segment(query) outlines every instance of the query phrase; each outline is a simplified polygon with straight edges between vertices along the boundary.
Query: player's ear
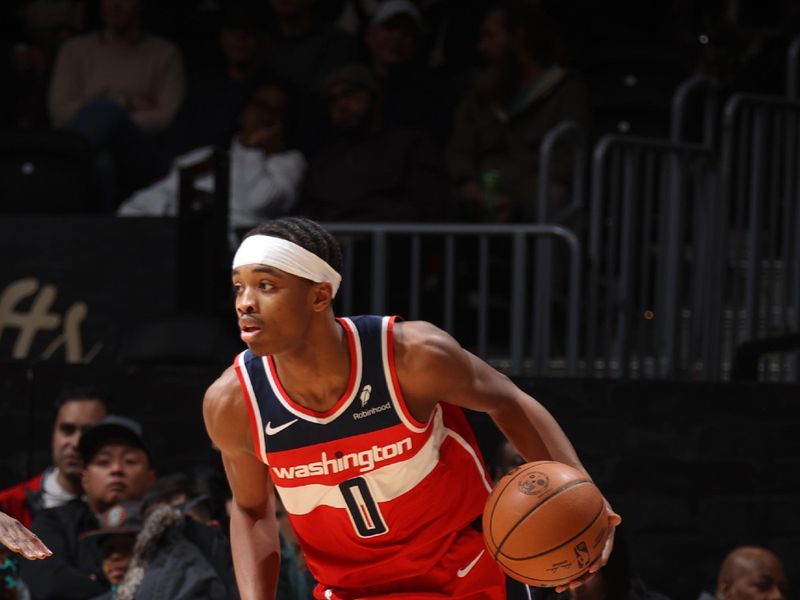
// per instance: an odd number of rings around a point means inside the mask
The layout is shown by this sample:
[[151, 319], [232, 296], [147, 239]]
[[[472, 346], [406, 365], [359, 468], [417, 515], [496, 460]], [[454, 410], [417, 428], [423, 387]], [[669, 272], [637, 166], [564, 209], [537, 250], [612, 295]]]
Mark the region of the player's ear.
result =
[[314, 284], [311, 289], [311, 293], [312, 309], [316, 312], [322, 312], [332, 305], [333, 295], [331, 283], [323, 282]]

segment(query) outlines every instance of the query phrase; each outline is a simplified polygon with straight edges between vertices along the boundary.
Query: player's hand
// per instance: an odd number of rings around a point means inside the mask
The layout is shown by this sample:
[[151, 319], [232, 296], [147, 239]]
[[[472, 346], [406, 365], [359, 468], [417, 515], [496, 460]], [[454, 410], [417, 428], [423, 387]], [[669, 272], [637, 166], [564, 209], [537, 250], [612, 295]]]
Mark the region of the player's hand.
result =
[[605, 500], [605, 504], [608, 518], [608, 532], [603, 550], [601, 554], [590, 566], [588, 571], [581, 576], [563, 585], [558, 586], [554, 589], [558, 593], [579, 587], [595, 576], [600, 569], [605, 566], [609, 559], [612, 552], [615, 532], [615, 528], [622, 522], [622, 518], [614, 512], [607, 500]]
[[53, 554], [36, 535], [26, 528], [18, 521], [12, 517], [0, 511], [0, 542], [9, 549], [20, 554], [28, 559], [45, 559]]

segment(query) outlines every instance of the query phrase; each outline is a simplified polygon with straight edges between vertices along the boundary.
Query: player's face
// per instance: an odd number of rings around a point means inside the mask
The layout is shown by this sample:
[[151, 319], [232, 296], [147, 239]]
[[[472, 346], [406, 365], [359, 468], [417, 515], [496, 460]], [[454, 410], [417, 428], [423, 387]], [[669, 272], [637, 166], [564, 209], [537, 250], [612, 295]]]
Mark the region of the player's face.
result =
[[140, 500], [155, 478], [155, 474], [149, 463], [147, 455], [142, 449], [121, 441], [110, 440], [99, 449], [87, 464], [83, 474], [82, 482], [89, 504], [96, 510], [102, 511], [116, 502], [131, 500]]
[[232, 280], [235, 297], [235, 306], [239, 324], [241, 338], [256, 355], [273, 355], [293, 348], [308, 341], [306, 337], [312, 313], [311, 307], [312, 297], [311, 291], [314, 284], [310, 281], [265, 265], [254, 264], [241, 266], [233, 271]]
[[83, 469], [83, 463], [78, 450], [78, 443], [81, 435], [86, 429], [102, 420], [106, 415], [106, 411], [102, 404], [95, 400], [76, 399], [64, 403], [59, 410], [56, 419], [53, 430], [51, 447], [53, 464], [67, 477], [78, 477]]

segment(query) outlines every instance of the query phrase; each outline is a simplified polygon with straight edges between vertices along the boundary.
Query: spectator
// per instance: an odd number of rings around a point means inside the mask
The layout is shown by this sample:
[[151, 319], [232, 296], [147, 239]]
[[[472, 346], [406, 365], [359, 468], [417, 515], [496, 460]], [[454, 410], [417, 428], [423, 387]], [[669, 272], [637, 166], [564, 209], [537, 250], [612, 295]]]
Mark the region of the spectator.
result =
[[725, 557], [718, 573], [716, 591], [713, 596], [705, 593], [700, 596], [700, 600], [785, 600], [788, 596], [786, 578], [782, 561], [773, 551], [757, 546], [741, 546], [734, 549]]
[[1, 116], [3, 129], [15, 128], [21, 130], [44, 130], [50, 127], [46, 103], [47, 89], [54, 57], [62, 43], [69, 38], [85, 31], [86, 0], [23, 0], [22, 2], [4, 3], [0, 17], [3, 21], [0, 47], [9, 67], [8, 76], [3, 78], [7, 90], [14, 90], [8, 99], [8, 112], [4, 111]]
[[353, 60], [356, 55], [356, 40], [349, 34], [333, 25], [322, 20], [319, 13], [318, 0], [270, 0], [276, 23], [272, 36], [269, 57], [270, 64], [280, 74], [287, 77], [302, 89], [321, 92], [328, 76], [335, 70]]
[[220, 554], [226, 556], [230, 587], [226, 585], [219, 573], [204, 554], [186, 534], [186, 526], [195, 522], [179, 510], [165, 503], [158, 503], [149, 507], [141, 530], [136, 537], [124, 575], [119, 582], [114, 597], [119, 600], [145, 600], [157, 597], [168, 598], [172, 600], [186, 600], [200, 598], [207, 600], [221, 600], [237, 597], [233, 576], [232, 564], [225, 540], [218, 542], [215, 547]]
[[[248, 96], [241, 109], [239, 130], [230, 143], [230, 226], [232, 234], [265, 220], [286, 214], [293, 206], [306, 164], [303, 156], [299, 151], [289, 149], [292, 105], [288, 88], [277, 82], [266, 82], [256, 86]], [[118, 212], [121, 216], [164, 216], [178, 214], [179, 172], [181, 168], [203, 162], [213, 155], [215, 149], [211, 146], [197, 149], [176, 159], [170, 172], [164, 179], [136, 193], [122, 204]], [[196, 180], [196, 189], [206, 192], [214, 192], [214, 178], [210, 173]]]
[[100, 0], [103, 28], [99, 31], [77, 37], [64, 44], [58, 56], [52, 77], [49, 95], [49, 107], [53, 124], [82, 134], [95, 146], [99, 154], [97, 160], [98, 182], [105, 209], [110, 212], [117, 205], [117, 188], [122, 191], [139, 188], [151, 182], [163, 173], [162, 161], [153, 136], [165, 130], [171, 121], [182, 99], [184, 88], [184, 71], [180, 52], [170, 41], [145, 33], [141, 20], [142, 0]]
[[[473, 218], [499, 222], [533, 220], [535, 216], [535, 197], [538, 175], [536, 171], [540, 143], [547, 131], [562, 121], [570, 120], [586, 127], [588, 120], [588, 102], [585, 87], [579, 79], [559, 66], [560, 44], [553, 25], [539, 4], [533, 0], [510, 0], [488, 11], [483, 21], [479, 49], [487, 67], [485, 75], [464, 98], [458, 108], [447, 154], [449, 170], [453, 181], [459, 186], [466, 212]], [[565, 190], [571, 171], [571, 154], [562, 152], [569, 149], [562, 144], [555, 159], [553, 179], [559, 186], [550, 192], [558, 198], [548, 209], [548, 218], [555, 219], [566, 198]]]
[[303, 187], [303, 197], [297, 213], [322, 221], [430, 221], [444, 219], [448, 208], [449, 186], [442, 161], [429, 137], [421, 131], [395, 129], [385, 124], [382, 111], [382, 97], [376, 80], [366, 66], [350, 65], [334, 73], [327, 82], [326, 95], [330, 119], [336, 136], [331, 144], [311, 160]]
[[81, 477], [83, 470], [83, 464], [78, 448], [79, 438], [85, 430], [103, 419], [106, 415], [106, 399], [98, 389], [86, 387], [64, 390], [56, 402], [56, 416], [52, 432], [51, 449], [53, 464], [43, 472], [28, 480], [6, 489], [0, 492], [0, 509], [19, 521], [28, 528], [34, 517], [43, 509], [57, 507], [77, 498], [81, 492]]
[[125, 417], [110, 415], [81, 435], [79, 450], [85, 466], [81, 477], [86, 499], [75, 499], [59, 507], [43, 511], [34, 519], [31, 529], [55, 554], [48, 560], [22, 563], [20, 573], [35, 599], [68, 598], [72, 599], [91, 598], [107, 591], [108, 583], [101, 569], [101, 561], [97, 547], [79, 540], [80, 533], [99, 528], [98, 517], [116, 503], [132, 500], [141, 500], [146, 490], [155, 481], [155, 473], [150, 453], [143, 439], [141, 427], [137, 422]]
[[102, 514], [99, 520], [101, 528], [83, 533], [80, 538], [90, 541], [98, 546], [101, 559], [101, 567], [106, 579], [111, 587], [110, 591], [97, 597], [97, 600], [117, 598], [116, 592], [119, 585], [127, 571], [132, 557], [136, 537], [142, 526], [140, 502], [125, 502], [113, 506]]
[[184, 102], [177, 114], [168, 132], [168, 142], [171, 158], [202, 146], [224, 143], [234, 132], [240, 116], [240, 110], [246, 94], [252, 87], [266, 60], [265, 20], [258, 4], [239, 1], [225, 6], [222, 10], [222, 24], [218, 39], [222, 63], [219, 68], [212, 69], [190, 85]]
[[[145, 496], [145, 511], [151, 511], [157, 504], [166, 504], [180, 510], [196, 522], [215, 529], [220, 528], [220, 523], [212, 517], [211, 497], [198, 494], [198, 485], [192, 478], [182, 472], [160, 478]], [[298, 564], [298, 559], [295, 548], [290, 545], [281, 532], [281, 561], [277, 595], [277, 600], [291, 600], [310, 597], [310, 589]], [[228, 549], [228, 541], [226, 538], [221, 546], [217, 543], [213, 544], [204, 543], [203, 528], [187, 522], [184, 533], [196, 546]], [[224, 568], [234, 587], [232, 566], [229, 553]], [[201, 485], [207, 485], [206, 481], [200, 481]]]
[[444, 144], [448, 130], [449, 117], [444, 106], [444, 90], [422, 59], [421, 38], [423, 34], [423, 22], [419, 9], [409, 0], [385, 0], [375, 11], [365, 35], [369, 64], [381, 86], [384, 102], [384, 116], [387, 123], [401, 127], [422, 129], [432, 134], [437, 141]]

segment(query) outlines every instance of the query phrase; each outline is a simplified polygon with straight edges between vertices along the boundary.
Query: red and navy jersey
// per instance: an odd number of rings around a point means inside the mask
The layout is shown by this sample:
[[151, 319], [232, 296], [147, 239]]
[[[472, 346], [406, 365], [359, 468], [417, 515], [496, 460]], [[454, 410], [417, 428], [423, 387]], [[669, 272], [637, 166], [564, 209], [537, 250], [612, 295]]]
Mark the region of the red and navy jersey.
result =
[[440, 403], [427, 422], [418, 422], [406, 407], [396, 375], [392, 334], [394, 317], [365, 316], [339, 319], [349, 341], [351, 371], [346, 391], [331, 409], [321, 414], [295, 403], [281, 386], [272, 357], [257, 357], [248, 350], [236, 357], [235, 366], [250, 413], [256, 455], [269, 467], [271, 478], [293, 525], [311, 571], [317, 581], [332, 588], [361, 589], [425, 575], [447, 553], [460, 531], [480, 516], [491, 487], [474, 435], [459, 407]]

